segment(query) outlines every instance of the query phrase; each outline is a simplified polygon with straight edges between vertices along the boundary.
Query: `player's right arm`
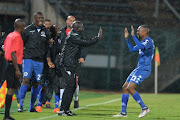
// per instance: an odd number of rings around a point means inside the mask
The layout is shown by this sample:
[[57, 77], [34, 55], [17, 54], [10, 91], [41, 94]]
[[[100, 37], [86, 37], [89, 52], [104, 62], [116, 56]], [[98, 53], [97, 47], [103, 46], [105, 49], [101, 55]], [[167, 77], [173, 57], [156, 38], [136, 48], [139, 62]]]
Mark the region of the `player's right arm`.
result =
[[11, 54], [12, 60], [13, 66], [14, 64], [16, 78], [19, 79], [21, 75], [21, 73], [18, 66], [17, 61], [16, 52], [12, 52]]
[[126, 41], [127, 44], [130, 51], [130, 52], [134, 52], [139, 50], [138, 49], [137, 46], [133, 46], [128, 38], [129, 36], [129, 34], [127, 28], [125, 28], [124, 33]]
[[19, 48], [19, 44], [20, 40], [18, 37], [14, 37], [16, 38], [13, 40], [12, 46], [13, 45], [11, 54], [12, 60], [13, 66], [14, 64], [16, 78], [19, 79], [21, 75], [21, 73], [18, 66], [17, 62], [17, 58], [16, 53], [17, 52]]

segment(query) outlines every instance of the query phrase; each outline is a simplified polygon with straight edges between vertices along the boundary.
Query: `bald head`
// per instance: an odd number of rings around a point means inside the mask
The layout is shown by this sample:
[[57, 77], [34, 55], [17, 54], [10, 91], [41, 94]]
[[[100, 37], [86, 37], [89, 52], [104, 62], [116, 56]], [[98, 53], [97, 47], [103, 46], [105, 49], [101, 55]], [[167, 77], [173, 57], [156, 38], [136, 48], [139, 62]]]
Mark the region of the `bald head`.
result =
[[72, 24], [75, 20], [75, 17], [70, 15], [71, 16], [68, 16], [66, 21], [67, 27], [67, 29], [70, 29], [68, 30], [72, 29]]
[[75, 19], [75, 17], [71, 15], [66, 18], [68, 19], [73, 19], [71, 18]]
[[14, 23], [14, 26], [15, 30], [19, 32], [20, 33], [24, 32], [25, 22], [21, 19], [16, 19]]
[[20, 27], [25, 26], [25, 22], [21, 19], [16, 19], [14, 23], [14, 25], [15, 29], [19, 29]]

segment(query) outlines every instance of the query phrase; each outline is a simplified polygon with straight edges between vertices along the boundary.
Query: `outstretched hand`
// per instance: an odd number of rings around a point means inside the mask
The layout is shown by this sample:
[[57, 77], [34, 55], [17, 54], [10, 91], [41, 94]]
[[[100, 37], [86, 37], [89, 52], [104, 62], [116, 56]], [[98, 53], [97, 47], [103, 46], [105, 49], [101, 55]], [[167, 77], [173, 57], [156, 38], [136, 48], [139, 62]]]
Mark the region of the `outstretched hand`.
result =
[[134, 29], [132, 25], [131, 28], [131, 36], [134, 36]]
[[101, 41], [102, 38], [102, 28], [100, 27], [99, 31], [98, 36]]
[[128, 39], [129, 35], [127, 28], [125, 28], [124, 33], [125, 39]]

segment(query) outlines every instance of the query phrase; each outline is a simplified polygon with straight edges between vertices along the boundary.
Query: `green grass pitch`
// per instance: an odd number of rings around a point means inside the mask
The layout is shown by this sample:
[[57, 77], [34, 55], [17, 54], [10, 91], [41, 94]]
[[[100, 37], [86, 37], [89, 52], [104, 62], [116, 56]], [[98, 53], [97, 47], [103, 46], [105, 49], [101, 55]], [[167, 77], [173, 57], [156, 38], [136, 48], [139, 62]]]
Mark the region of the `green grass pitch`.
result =
[[[17, 111], [17, 107], [16, 100], [13, 101], [11, 108], [11, 116], [15, 118], [17, 120], [117, 120], [121, 119], [126, 120], [134, 120], [139, 119], [138, 117], [139, 113], [140, 115], [141, 109], [138, 103], [136, 103], [134, 99], [130, 96], [127, 108], [127, 113], [128, 117], [126, 118], [113, 118], [112, 115], [114, 115], [120, 112], [121, 110], [121, 94], [119, 93], [104, 93], [94, 92], [80, 91], [79, 97], [80, 101], [80, 109], [74, 110], [73, 106], [73, 102], [71, 105], [71, 109], [75, 114], [76, 112], [77, 116], [58, 116], [57, 114], [53, 113], [53, 108], [49, 109], [45, 108], [46, 107], [43, 108], [41, 113], [29, 113], [28, 111], [30, 99], [30, 92], [27, 93], [24, 104], [24, 109], [26, 109], [26, 111], [22, 113], [18, 113]], [[180, 94], [160, 94], [156, 95], [152, 94], [142, 94], [144, 93], [140, 94], [144, 102], [149, 108], [151, 111], [145, 117], [140, 119], [149, 120], [180, 120]], [[0, 108], [0, 120], [2, 120], [4, 116], [4, 108]], [[54, 97], [51, 102], [51, 104], [54, 108]]]

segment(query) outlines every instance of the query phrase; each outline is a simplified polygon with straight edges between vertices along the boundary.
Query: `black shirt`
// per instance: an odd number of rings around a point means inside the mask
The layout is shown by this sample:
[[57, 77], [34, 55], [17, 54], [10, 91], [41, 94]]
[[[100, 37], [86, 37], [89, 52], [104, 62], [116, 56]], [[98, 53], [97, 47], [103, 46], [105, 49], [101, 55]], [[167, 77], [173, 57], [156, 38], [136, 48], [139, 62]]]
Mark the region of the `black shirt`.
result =
[[47, 29], [43, 26], [41, 27], [39, 33], [35, 25], [33, 24], [32, 24], [26, 27], [24, 32], [22, 36], [24, 43], [24, 47], [23, 58], [26, 59], [31, 59], [36, 61], [43, 62], [47, 56], [47, 55], [49, 52], [49, 44], [50, 34], [48, 29]]

